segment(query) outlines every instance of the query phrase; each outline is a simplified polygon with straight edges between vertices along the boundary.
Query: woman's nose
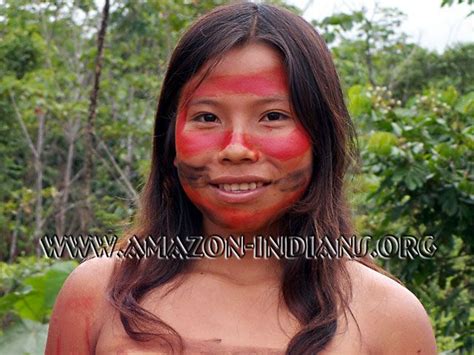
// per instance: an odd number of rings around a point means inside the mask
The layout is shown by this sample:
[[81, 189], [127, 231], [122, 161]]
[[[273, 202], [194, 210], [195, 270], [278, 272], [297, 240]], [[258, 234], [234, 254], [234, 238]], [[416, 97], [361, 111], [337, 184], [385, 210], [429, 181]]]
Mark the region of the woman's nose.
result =
[[218, 159], [222, 163], [237, 163], [254, 162], [258, 160], [259, 154], [255, 147], [249, 143], [247, 138], [245, 134], [241, 132], [232, 132], [230, 141], [223, 148], [219, 153]]

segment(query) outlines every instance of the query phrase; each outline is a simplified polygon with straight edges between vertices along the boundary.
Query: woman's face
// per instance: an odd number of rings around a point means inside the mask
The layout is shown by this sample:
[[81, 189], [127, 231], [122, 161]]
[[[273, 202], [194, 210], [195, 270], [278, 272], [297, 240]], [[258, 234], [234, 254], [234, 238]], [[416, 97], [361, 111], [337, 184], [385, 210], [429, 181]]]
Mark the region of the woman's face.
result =
[[176, 165], [182, 186], [187, 195], [202, 213], [205, 232], [212, 233], [223, 230], [237, 234], [262, 231], [280, 217], [305, 192], [310, 180], [312, 168], [312, 148], [309, 136], [291, 110], [286, 71], [278, 52], [266, 44], [256, 43], [231, 50], [196, 89], [195, 85], [201, 77], [202, 70], [185, 85], [180, 99], [176, 124]]

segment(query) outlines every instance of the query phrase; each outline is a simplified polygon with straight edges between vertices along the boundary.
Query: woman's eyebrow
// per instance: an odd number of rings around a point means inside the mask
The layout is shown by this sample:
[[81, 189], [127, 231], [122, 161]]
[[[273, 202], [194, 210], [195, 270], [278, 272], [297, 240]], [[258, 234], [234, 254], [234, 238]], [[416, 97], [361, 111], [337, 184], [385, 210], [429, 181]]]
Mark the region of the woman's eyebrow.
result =
[[[283, 102], [285, 103], [289, 102], [289, 96], [275, 95], [274, 96], [264, 97], [259, 97], [257, 96], [253, 101], [257, 104], [264, 104], [278, 102]], [[195, 98], [191, 100], [190, 101], [188, 105], [190, 106], [197, 105], [203, 105], [220, 106], [222, 103], [218, 100], [211, 98]]]

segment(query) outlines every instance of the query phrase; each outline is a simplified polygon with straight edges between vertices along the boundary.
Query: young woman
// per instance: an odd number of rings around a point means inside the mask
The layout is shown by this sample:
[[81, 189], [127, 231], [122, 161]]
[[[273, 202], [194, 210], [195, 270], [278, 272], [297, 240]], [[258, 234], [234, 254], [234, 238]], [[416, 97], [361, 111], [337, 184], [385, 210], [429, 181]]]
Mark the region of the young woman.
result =
[[[147, 236], [166, 236], [182, 246], [190, 245], [187, 236], [242, 236], [246, 242], [255, 241], [255, 236], [299, 236], [307, 240], [310, 236], [335, 238], [353, 233], [343, 197], [344, 175], [352, 159], [352, 127], [329, 50], [314, 29], [300, 17], [280, 8], [263, 4], [239, 3], [218, 8], [198, 20], [184, 35], [173, 53], [163, 85], [156, 116], [151, 171], [142, 196], [142, 207], [134, 230], [130, 233], [143, 239]], [[128, 258], [92, 259], [80, 265], [67, 280], [57, 300], [51, 320], [46, 354], [82, 353], [124, 353], [301, 354], [435, 354], [436, 350], [432, 329], [425, 311], [414, 295], [400, 284], [384, 275], [369, 259], [286, 257], [255, 258], [251, 251], [242, 257], [188, 258]]]

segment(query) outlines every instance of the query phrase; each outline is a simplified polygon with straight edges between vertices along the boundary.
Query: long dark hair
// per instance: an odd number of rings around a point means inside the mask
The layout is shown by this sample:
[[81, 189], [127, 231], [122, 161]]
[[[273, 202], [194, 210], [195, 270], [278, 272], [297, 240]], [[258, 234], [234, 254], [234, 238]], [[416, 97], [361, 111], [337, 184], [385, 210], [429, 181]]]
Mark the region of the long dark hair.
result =
[[[141, 196], [141, 207], [133, 230], [128, 233], [142, 238], [149, 235], [175, 237], [194, 235], [201, 230], [202, 215], [187, 197], [179, 183], [177, 171], [173, 163], [176, 154], [174, 141], [177, 106], [183, 87], [205, 64], [210, 64], [209, 72], [230, 49], [256, 41], [267, 43], [281, 53], [287, 73], [292, 108], [313, 141], [313, 169], [311, 181], [304, 195], [282, 219], [287, 235], [310, 236], [328, 236], [334, 239], [341, 235], [350, 236], [353, 232], [343, 190], [345, 174], [354, 158], [354, 141], [353, 126], [345, 105], [338, 77], [328, 48], [314, 28], [302, 18], [285, 9], [270, 5], [246, 2], [218, 7], [195, 22], [183, 36], [174, 51], [163, 83], [155, 120], [153, 148], [150, 174]], [[282, 294], [290, 312], [300, 321], [301, 329], [291, 340], [287, 348], [287, 354], [314, 354], [322, 350], [334, 336], [341, 310], [345, 313], [351, 298], [351, 285], [344, 259], [301, 258], [295, 259], [282, 259]], [[182, 347], [182, 341], [178, 334], [157, 317], [141, 307], [139, 303], [148, 292], [169, 282], [190, 267], [191, 260], [146, 258], [124, 260], [116, 267], [110, 286], [110, 300], [119, 312], [124, 329], [133, 340], [146, 341], [160, 334], [170, 346], [167, 335], [177, 336]], [[363, 264], [378, 269], [369, 259], [362, 259]]]

